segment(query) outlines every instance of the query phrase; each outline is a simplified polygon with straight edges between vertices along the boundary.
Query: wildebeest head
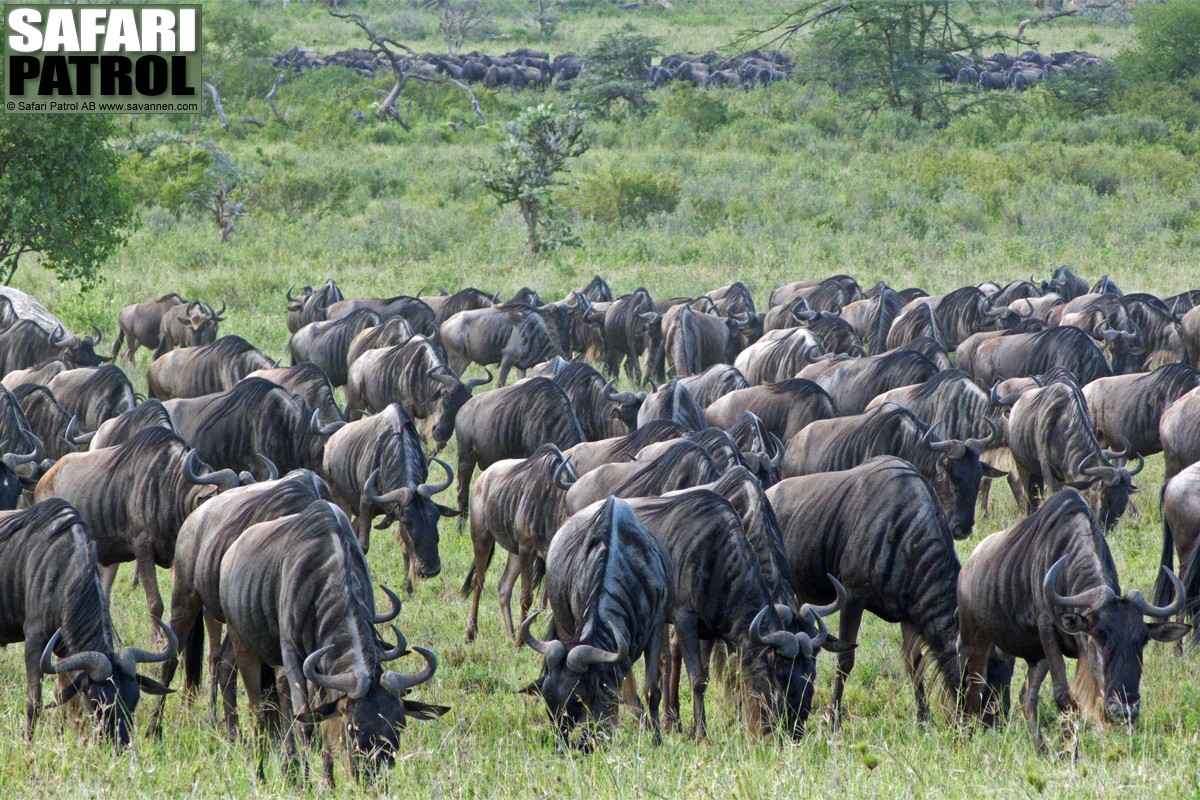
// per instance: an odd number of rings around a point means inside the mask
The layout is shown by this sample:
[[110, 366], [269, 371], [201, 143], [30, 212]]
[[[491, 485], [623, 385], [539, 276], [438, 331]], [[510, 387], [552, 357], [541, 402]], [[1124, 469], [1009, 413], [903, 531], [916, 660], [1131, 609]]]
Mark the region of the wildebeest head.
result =
[[1144, 617], [1167, 620], [1182, 609], [1186, 599], [1183, 582], [1164, 566], [1164, 571], [1174, 587], [1174, 600], [1166, 607], [1153, 606], [1137, 589], [1118, 597], [1110, 586], [1103, 585], [1066, 597], [1059, 595], [1056, 588], [1058, 576], [1067, 559], [1064, 555], [1048, 570], [1043, 583], [1043, 596], [1059, 629], [1068, 635], [1084, 639], [1079, 670], [1088, 669], [1097, 686], [1107, 719], [1114, 724], [1131, 724], [1136, 721], [1140, 708], [1140, 685], [1143, 649], [1148, 641], [1171, 642], [1181, 640], [1191, 629], [1191, 625], [1167, 621], [1146, 622]]
[[21, 498], [23, 479], [18, 469], [21, 465], [36, 462], [39, 456], [39, 448], [35, 447], [33, 451], [27, 454], [19, 454], [8, 452], [9, 443], [5, 442], [0, 449], [4, 454], [0, 457], [0, 510], [15, 510]]
[[80, 336], [72, 334], [66, 334], [62, 327], [58, 327], [50, 337], [51, 345], [61, 349], [57, 357], [70, 364], [80, 367], [93, 367], [112, 360], [112, 357], [104, 357], [97, 355], [95, 349], [102, 341], [102, 333], [97, 327], [93, 325], [96, 336]]
[[989, 434], [982, 438], [938, 440], [934, 438], [936, 424], [928, 430], [922, 440], [924, 445], [938, 454], [935, 488], [948, 514], [951, 531], [956, 540], [966, 539], [972, 532], [975, 520], [975, 506], [983, 476], [994, 478], [1004, 477], [1007, 473], [983, 462], [979, 457], [998, 436], [998, 429], [990, 418], [985, 417], [984, 421], [990, 428]]
[[199, 301], [192, 301], [187, 306], [183, 314], [178, 315], [177, 320], [190, 330], [192, 339], [191, 346], [198, 346], [214, 342], [217, 336], [219, 322], [223, 321], [223, 315], [227, 305], [223, 302], [220, 310], [214, 312], [210, 307]]
[[54, 654], [63, 630], [57, 630], [43, 650], [40, 664], [43, 674], [75, 674], [57, 700], [56, 705], [63, 706], [78, 696], [104, 736], [120, 748], [128, 745], [131, 739], [133, 716], [142, 693], [164, 695], [172, 691], [158, 682], [137, 673], [138, 664], [163, 662], [178, 653], [178, 641], [171, 629], [158, 618], [151, 617], [168, 639], [166, 649], [155, 654], [129, 645], [111, 655], [97, 651], [86, 651], [68, 655], [55, 662]]
[[440, 383], [441, 387], [429, 399], [429, 403], [440, 399], [440, 409], [432, 430], [432, 436], [440, 446], [448, 442], [453, 433], [457, 413], [470, 398], [473, 390], [479, 386], [489, 383], [494, 377], [486, 367], [484, 369], [488, 377], [483, 379], [470, 379], [464, 382], [454, 375], [445, 364], [433, 368], [427, 373], [428, 377]]
[[441, 516], [458, 516], [459, 511], [434, 503], [432, 497], [450, 486], [454, 479], [454, 474], [449, 464], [435, 457], [431, 459], [441, 465], [446, 473], [446, 479], [440, 484], [422, 483], [415, 487], [400, 487], [381, 495], [376, 492], [381, 469], [375, 469], [368, 478], [363, 490], [366, 499], [384, 511], [385, 517], [375, 528], [383, 530], [390, 526], [394, 520], [399, 522], [399, 532], [410, 552], [415, 555], [417, 573], [420, 578], [432, 578], [441, 572], [438, 524]]
[[1092, 465], [1098, 454], [1095, 450], [1083, 459], [1077, 470], [1088, 479], [1068, 483], [1075, 488], [1083, 490], [1092, 489], [1096, 492], [1093, 499], [1098, 521], [1106, 532], [1112, 530], [1128, 507], [1130, 494], [1138, 492], [1131, 478], [1138, 474], [1144, 466], [1144, 460], [1138, 453], [1132, 456], [1137, 462], [1137, 467], [1131, 468], [1113, 465], [1109, 459], [1129, 457], [1127, 442], [1125, 452], [1100, 451], [1098, 464]]
[[615, 378], [604, 384], [604, 395], [613, 405], [609, 413], [623, 425], [629, 433], [636, 430], [638, 413], [647, 396], [646, 392], [618, 392], [614, 390]]
[[633, 321], [634, 330], [641, 339], [644, 348], [641, 357], [641, 366], [642, 374], [648, 377], [653, 374], [659, 354], [663, 344], [662, 327], [662, 315], [656, 311], [651, 310], [638, 313]]
[[[591, 749], [594, 739], [590, 726], [612, 717], [618, 704], [616, 669], [628, 656], [628, 646], [619, 630], [609, 622], [609, 630], [616, 644], [616, 651], [611, 651], [584, 643], [564, 644], [561, 640], [538, 641], [529, 628], [539, 612], [535, 612], [521, 624], [521, 641], [543, 656], [543, 672], [531, 687], [545, 701], [550, 718], [564, 741], [586, 751]], [[571, 734], [578, 729], [584, 734], [578, 742], [572, 742]]]
[[[434, 720], [448, 711], [447, 707], [430, 705], [406, 699], [407, 692], [432, 678], [437, 668], [437, 657], [424, 647], [413, 648], [427, 663], [418, 673], [395, 673], [376, 668], [373, 676], [354, 670], [328, 675], [318, 672], [320, 659], [335, 649], [335, 645], [328, 645], [308, 655], [303, 664], [303, 674], [311, 684], [339, 693], [338, 697], [316, 708], [301, 709], [296, 721], [306, 724], [314, 724], [339, 717], [342, 738], [351, 756], [351, 770], [356, 778], [369, 777], [393, 765], [398, 745], [398, 732], [405, 728], [408, 719]], [[378, 659], [381, 663], [393, 660], [409, 652], [404, 637], [392, 626], [398, 641], [395, 647], [380, 651]]]
[[238, 487], [241, 482], [239, 474], [230, 469], [213, 470], [201, 461], [195, 449], [190, 449], [184, 456], [181, 467], [184, 479], [196, 488], [188, 495], [188, 513], [196, 509], [201, 503], [222, 491]]
[[1144, 363], [1145, 349], [1142, 344], [1140, 333], [1132, 322], [1126, 326], [1132, 330], [1116, 330], [1102, 322], [1097, 328], [1096, 333], [1102, 338], [1113, 373], [1117, 375], [1140, 371]]

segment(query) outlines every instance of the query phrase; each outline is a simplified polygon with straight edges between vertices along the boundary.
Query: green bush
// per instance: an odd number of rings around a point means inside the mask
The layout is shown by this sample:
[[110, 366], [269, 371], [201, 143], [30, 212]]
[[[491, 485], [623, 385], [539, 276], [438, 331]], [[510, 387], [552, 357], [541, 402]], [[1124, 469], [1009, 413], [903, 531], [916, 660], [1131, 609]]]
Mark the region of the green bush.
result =
[[703, 91], [692, 86], [681, 86], [673, 89], [662, 105], [661, 114], [682, 120], [692, 130], [699, 133], [709, 133], [727, 124], [733, 118], [729, 107], [716, 93]]
[[1073, 117], [1085, 116], [1103, 110], [1111, 104], [1115, 96], [1124, 89], [1126, 83], [1118, 66], [1109, 61], [1054, 73], [1040, 84], [1050, 112], [1056, 116]]
[[122, 164], [120, 174], [122, 183], [137, 204], [149, 207], [157, 206], [167, 210], [178, 216], [184, 209], [194, 205], [189, 193], [200, 189], [204, 185], [206, 172], [212, 165], [212, 154], [207, 150], [186, 145], [167, 145], [156, 149], [151, 153], [130, 158]]
[[612, 223], [643, 223], [653, 213], [672, 213], [678, 205], [681, 193], [678, 180], [673, 176], [653, 172], [621, 169], [608, 163], [583, 179], [581, 189], [575, 204], [577, 212], [601, 222]]
[[1165, 80], [1177, 80], [1200, 75], [1200, 12], [1200, 0], [1174, 0], [1166, 3], [1149, 3], [1138, 11], [1134, 50], [1123, 53], [1123, 60], [1140, 76]]

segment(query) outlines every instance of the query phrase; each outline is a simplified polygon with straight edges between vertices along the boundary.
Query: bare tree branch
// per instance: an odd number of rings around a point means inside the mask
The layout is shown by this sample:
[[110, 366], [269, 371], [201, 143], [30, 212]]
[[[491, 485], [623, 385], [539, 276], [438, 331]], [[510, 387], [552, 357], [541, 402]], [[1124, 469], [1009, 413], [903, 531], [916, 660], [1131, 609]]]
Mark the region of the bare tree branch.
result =
[[214, 105], [215, 110], [220, 120], [223, 129], [229, 129], [230, 125], [229, 121], [224, 111], [218, 91], [215, 85], [207, 81], [203, 81], [203, 85], [210, 95]]
[[1121, 0], [1110, 0], [1110, 2], [1081, 2], [1072, 9], [1053, 12], [1035, 18], [1025, 19], [1019, 23], [1016, 36], [1021, 37], [1026, 27], [1054, 20], [1058, 18], [1078, 15], [1085, 12], [1106, 10], [1116, 5]]
[[281, 72], [276, 78], [271, 89], [265, 97], [275, 119], [282, 124], [287, 124], [285, 118], [279, 112], [275, 103], [276, 93], [279, 86], [287, 72]]

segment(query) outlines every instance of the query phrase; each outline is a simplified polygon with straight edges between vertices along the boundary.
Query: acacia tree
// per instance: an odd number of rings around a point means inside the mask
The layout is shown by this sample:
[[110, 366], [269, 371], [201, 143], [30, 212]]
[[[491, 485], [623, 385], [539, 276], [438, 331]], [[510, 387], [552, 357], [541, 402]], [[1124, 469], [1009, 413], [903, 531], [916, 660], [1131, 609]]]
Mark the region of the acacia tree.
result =
[[497, 148], [498, 159], [493, 163], [479, 165], [483, 185], [495, 196], [501, 206], [516, 202], [527, 228], [529, 252], [534, 255], [570, 242], [570, 228], [555, 214], [552, 189], [565, 183], [559, 176], [567, 171], [567, 163], [587, 151], [589, 142], [585, 132], [583, 115], [574, 110], [564, 113], [556, 112], [552, 106], [544, 104], [526, 109], [514, 122], [507, 123], [503, 128], [509, 139]]
[[0, 115], [0, 268], [4, 273], [6, 286], [12, 279], [24, 254], [40, 253], [43, 265], [54, 270], [60, 280], [78, 279], [87, 287], [98, 281], [100, 265], [126, 241], [126, 235], [135, 218], [134, 204], [123, 190], [117, 173], [122, 156], [107, 144], [115, 129], [110, 117], [95, 115], [62, 116]]

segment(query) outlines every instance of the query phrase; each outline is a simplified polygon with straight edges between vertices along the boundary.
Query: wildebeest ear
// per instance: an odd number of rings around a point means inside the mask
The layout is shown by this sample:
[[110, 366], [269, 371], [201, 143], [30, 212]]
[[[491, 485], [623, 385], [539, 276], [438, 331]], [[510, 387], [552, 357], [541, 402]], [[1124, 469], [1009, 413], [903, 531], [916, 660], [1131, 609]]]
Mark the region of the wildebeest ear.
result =
[[331, 701], [320, 706], [315, 709], [304, 709], [294, 718], [298, 723], [311, 725], [320, 723], [339, 715], [340, 713], [337, 703], [335, 701]]
[[1150, 638], [1159, 642], [1175, 642], [1180, 640], [1192, 630], [1192, 626], [1188, 624], [1173, 622], [1157, 622], [1148, 624]]
[[143, 675], [138, 674], [137, 679], [138, 685], [142, 692], [152, 695], [165, 695], [175, 693], [176, 690], [171, 689], [155, 680]]
[[1000, 478], [1008, 476], [1008, 472], [981, 461], [984, 476], [991, 478]]
[[438, 504], [435, 505], [440, 515], [446, 517], [456, 517], [462, 515], [462, 510], [453, 508]]
[[821, 646], [822, 649], [831, 653], [840, 653], [849, 652], [853, 650], [857, 647], [857, 643], [847, 643], [833, 636], [831, 634]]
[[516, 693], [540, 697], [542, 696], [542, 694], [538, 679], [536, 680], [516, 690]]
[[1069, 634], [1076, 634], [1082, 632], [1086, 626], [1086, 622], [1082, 616], [1073, 612], [1064, 612], [1056, 616], [1056, 622], [1063, 631]]
[[80, 682], [81, 678], [77, 675], [57, 697], [55, 701], [48, 706], [48, 708], [54, 708], [64, 706], [70, 702], [80, 690], [81, 686]]
[[447, 706], [434, 705], [426, 704], [416, 701], [405, 699], [403, 703], [406, 716], [419, 720], [434, 721], [451, 710], [451, 708]]

